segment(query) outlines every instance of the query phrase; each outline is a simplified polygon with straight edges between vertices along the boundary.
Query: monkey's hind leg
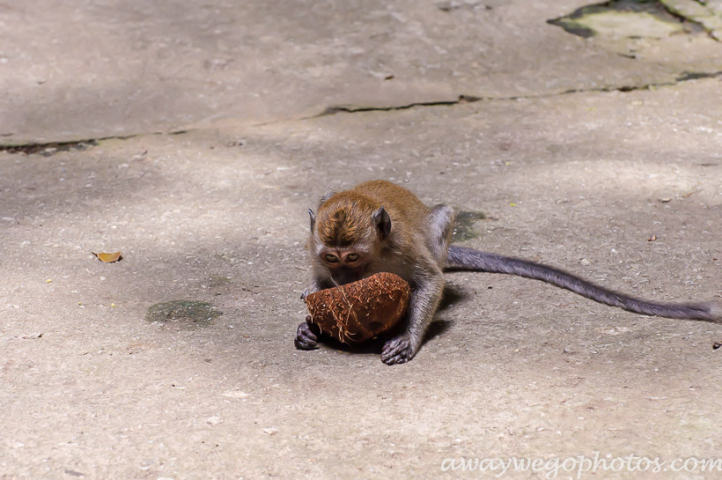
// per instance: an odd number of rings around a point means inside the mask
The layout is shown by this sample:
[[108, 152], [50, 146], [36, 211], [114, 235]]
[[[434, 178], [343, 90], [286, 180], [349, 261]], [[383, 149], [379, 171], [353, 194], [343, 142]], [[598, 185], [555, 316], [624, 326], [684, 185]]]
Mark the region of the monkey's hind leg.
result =
[[427, 218], [428, 231], [427, 234], [427, 244], [435, 259], [442, 269], [446, 261], [448, 249], [452, 234], [455, 214], [452, 208], [446, 205], [440, 204], [432, 208]]

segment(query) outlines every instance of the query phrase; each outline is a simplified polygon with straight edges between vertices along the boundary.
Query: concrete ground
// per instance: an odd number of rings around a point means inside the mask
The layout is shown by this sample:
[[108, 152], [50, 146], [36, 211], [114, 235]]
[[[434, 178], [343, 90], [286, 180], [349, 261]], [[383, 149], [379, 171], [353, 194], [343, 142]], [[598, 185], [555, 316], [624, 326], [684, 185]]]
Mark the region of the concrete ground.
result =
[[[464, 222], [460, 244], [560, 266], [609, 287], [659, 301], [718, 300], [722, 295], [722, 48], [713, 25], [722, 16], [720, 2], [669, 1], [650, 8], [625, 0], [586, 10], [583, 0], [321, 1], [289, 0], [201, 2], [82, 0], [73, 4], [50, 0], [0, 3], [0, 306], [0, 479], [115, 479], [400, 478], [407, 479], [524, 478], [669, 479], [719, 478], [722, 437], [722, 354], [712, 346], [722, 340], [722, 325], [632, 315], [531, 280], [475, 273], [449, 273], [447, 301], [421, 351], [409, 365], [384, 366], [374, 345], [359, 352], [333, 345], [309, 352], [295, 350], [291, 339], [306, 310], [298, 297], [308, 281], [306, 210], [324, 193], [376, 177], [399, 182], [429, 204], [447, 202], [462, 211], [485, 213], [487, 219]], [[122, 252], [122, 261], [104, 264], [90, 252]], [[504, 465], [510, 458], [540, 460], [536, 468]], [[693, 23], [683, 12], [705, 8]], [[482, 461], [460, 470], [460, 458]]]

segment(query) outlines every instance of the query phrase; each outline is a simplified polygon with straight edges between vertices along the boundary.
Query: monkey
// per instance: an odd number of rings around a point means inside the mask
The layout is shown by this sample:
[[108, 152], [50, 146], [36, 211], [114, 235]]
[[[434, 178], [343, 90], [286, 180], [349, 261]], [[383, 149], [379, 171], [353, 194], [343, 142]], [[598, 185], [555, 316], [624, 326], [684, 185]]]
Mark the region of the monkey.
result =
[[[380, 272], [394, 273], [410, 283], [412, 290], [404, 331], [384, 343], [380, 360], [389, 365], [402, 364], [411, 360], [419, 350], [425, 333], [439, 305], [445, 283], [443, 271], [470, 271], [509, 274], [542, 281], [571, 291], [594, 301], [640, 314], [678, 319], [691, 319], [722, 322], [722, 306], [715, 303], [695, 303], [669, 304], [646, 301], [602, 287], [560, 269], [526, 260], [489, 253], [450, 244], [454, 221], [454, 209], [442, 204], [429, 208], [406, 188], [384, 180], [374, 180], [362, 183], [349, 190], [326, 194], [320, 201], [317, 214], [310, 208], [310, 250], [313, 280], [300, 298], [321, 290], [353, 282]], [[306, 350], [316, 348], [321, 332], [308, 318], [298, 326], [294, 342], [296, 348]]]

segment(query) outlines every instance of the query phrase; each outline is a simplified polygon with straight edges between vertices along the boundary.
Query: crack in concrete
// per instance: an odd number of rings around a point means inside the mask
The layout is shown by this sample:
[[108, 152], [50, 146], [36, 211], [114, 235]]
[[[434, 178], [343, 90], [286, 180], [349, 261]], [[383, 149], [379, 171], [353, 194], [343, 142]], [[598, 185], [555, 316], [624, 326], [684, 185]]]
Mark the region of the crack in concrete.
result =
[[676, 78], [677, 82], [682, 82], [699, 79], [711, 78], [722, 77], [722, 71], [715, 72], [682, 72], [682, 76]]
[[354, 113], [376, 111], [394, 111], [405, 110], [420, 107], [453, 106], [461, 104], [488, 101], [511, 101], [527, 99], [549, 98], [554, 96], [580, 93], [601, 92], [612, 92], [616, 91], [626, 93], [641, 90], [674, 86], [683, 82], [700, 79], [722, 77], [722, 71], [714, 72], [684, 72], [673, 81], [638, 85], [626, 85], [614, 87], [602, 87], [583, 89], [571, 89], [559, 92], [533, 95], [522, 95], [503, 97], [479, 97], [467, 95], [460, 95], [457, 100], [445, 101], [418, 102], [395, 106], [376, 107], [370, 106], [358, 106], [346, 105], [329, 107], [319, 114], [300, 119], [304, 120], [342, 113]]
[[76, 141], [37, 143], [21, 144], [5, 145], [0, 145], [0, 152], [4, 151], [13, 154], [23, 153], [28, 154], [32, 154], [39, 153], [44, 156], [49, 156], [60, 151], [78, 150], [82, 151], [97, 145], [99, 140], [104, 140], [105, 138], [100, 139], [87, 139]]
[[658, 2], [667, 13], [678, 20], [680, 22], [688, 22], [697, 26], [701, 30], [705, 31], [709, 33], [709, 30], [700, 22], [691, 18], [689, 18], [682, 13], [663, 1]]
[[610, 0], [606, 2], [583, 6], [571, 13], [557, 18], [547, 20], [547, 23], [562, 28], [571, 34], [586, 38], [601, 34], [592, 27], [580, 21], [598, 14], [613, 12], [634, 13], [646, 13], [656, 17], [663, 21], [674, 22], [680, 24], [686, 33], [705, 32], [715, 41], [721, 41], [716, 35], [713, 26], [718, 22], [705, 22], [703, 18], [713, 17], [714, 13], [707, 9], [704, 4], [697, 0], [700, 9], [705, 9], [703, 13], [695, 14], [694, 9], [685, 11], [684, 3], [673, 0]]
[[23, 153], [28, 155], [38, 153], [43, 156], [50, 156], [59, 152], [64, 152], [72, 150], [81, 151], [97, 146], [101, 141], [110, 140], [126, 140], [140, 136], [151, 135], [177, 135], [187, 133], [187, 130], [176, 130], [178, 131], [164, 132], [140, 133], [117, 136], [110, 136], [94, 138], [89, 138], [71, 141], [36, 142], [21, 144], [14, 144], [0, 145], [0, 152], [7, 152], [11, 154]]
[[[682, 72], [674, 81], [636, 85], [613, 86], [582, 89], [569, 89], [565, 91], [532, 95], [519, 95], [504, 97], [480, 97], [469, 95], [459, 95], [456, 100], [417, 102], [407, 104], [391, 106], [366, 106], [340, 105], [328, 107], [319, 114], [294, 119], [290, 121], [302, 121], [342, 113], [383, 112], [407, 110], [420, 107], [453, 106], [469, 103], [548, 98], [556, 96], [581, 93], [604, 92], [619, 92], [626, 93], [641, 90], [674, 86], [683, 82], [701, 79], [722, 77], [722, 70], [713, 72]], [[109, 136], [72, 141], [0, 145], [0, 152], [34, 154], [38, 153], [44, 156], [50, 156], [58, 152], [73, 150], [84, 150], [98, 145], [100, 141], [111, 140], [124, 140], [149, 135], [177, 135], [184, 134], [198, 129], [184, 129], [167, 132], [138, 133], [118, 136]], [[258, 127], [283, 122], [289, 120], [279, 120], [252, 125]]]
[[[722, 42], [722, 38], [719, 31], [720, 20], [713, 10], [709, 9], [705, 1], [698, 0], [694, 0], [698, 7], [704, 9], [702, 13], [690, 11], [685, 12], [683, 4], [676, 5], [675, 3], [668, 0], [659, 0], [659, 2], [668, 13], [682, 22], [689, 22], [696, 25], [704, 31], [712, 39], [718, 42]], [[712, 17], [712, 21], [709, 20]]]
[[366, 106], [341, 105], [328, 107], [322, 112], [316, 115], [304, 119], [321, 117], [338, 113], [353, 113], [371, 111], [389, 111], [404, 110], [418, 107], [451, 106], [466, 103], [472, 103], [484, 100], [490, 100], [494, 98], [490, 97], [477, 97], [465, 95], [459, 95], [456, 100], [442, 101], [418, 102], [403, 105], [382, 107]]

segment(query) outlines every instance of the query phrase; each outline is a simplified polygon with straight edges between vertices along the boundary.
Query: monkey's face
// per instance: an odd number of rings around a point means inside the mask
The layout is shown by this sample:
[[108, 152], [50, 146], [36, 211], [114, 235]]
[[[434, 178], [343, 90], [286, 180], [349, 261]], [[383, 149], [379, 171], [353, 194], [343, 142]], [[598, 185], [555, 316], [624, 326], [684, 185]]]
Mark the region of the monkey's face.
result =
[[367, 252], [361, 250], [355, 249], [324, 248], [319, 254], [320, 261], [327, 267], [334, 282], [338, 285], [342, 285], [354, 282], [363, 278], [369, 261]]

